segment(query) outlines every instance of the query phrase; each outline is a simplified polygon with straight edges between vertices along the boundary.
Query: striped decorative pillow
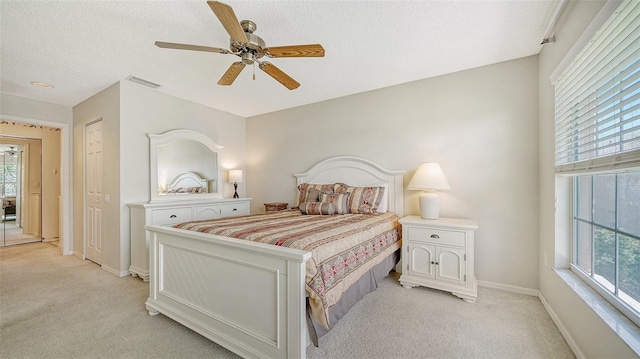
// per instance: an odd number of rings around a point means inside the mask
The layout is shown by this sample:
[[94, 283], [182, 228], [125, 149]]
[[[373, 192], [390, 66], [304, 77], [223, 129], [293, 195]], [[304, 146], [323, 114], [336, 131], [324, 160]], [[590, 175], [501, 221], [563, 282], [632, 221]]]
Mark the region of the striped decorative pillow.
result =
[[304, 202], [299, 205], [299, 209], [302, 214], [315, 215], [332, 215], [336, 213], [335, 207], [333, 203], [327, 202]]
[[298, 204], [306, 202], [314, 202], [318, 200], [313, 198], [310, 199], [308, 190], [313, 189], [318, 190], [322, 192], [334, 192], [334, 184], [317, 184], [303, 183], [298, 186], [299, 193], [298, 200]]
[[335, 214], [348, 214], [349, 212], [348, 201], [350, 196], [350, 192], [340, 193], [324, 193], [324, 192], [320, 194], [320, 202], [327, 202], [332, 203], [335, 207]]
[[354, 187], [339, 183], [335, 187], [335, 191], [338, 193], [344, 193], [348, 192], [351, 193], [348, 204], [349, 208], [349, 213], [362, 214], [370, 214], [377, 213], [377, 210], [382, 200], [385, 191], [384, 187], [369, 186], [365, 187]]

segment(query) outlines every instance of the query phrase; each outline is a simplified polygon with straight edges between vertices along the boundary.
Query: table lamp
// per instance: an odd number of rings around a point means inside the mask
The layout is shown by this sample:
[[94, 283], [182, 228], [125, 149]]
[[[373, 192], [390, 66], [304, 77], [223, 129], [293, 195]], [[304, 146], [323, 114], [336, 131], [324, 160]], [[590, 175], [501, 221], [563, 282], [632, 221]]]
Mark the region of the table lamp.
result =
[[449, 190], [451, 189], [438, 163], [422, 163], [417, 169], [408, 186], [408, 190], [420, 190], [424, 191], [419, 198], [420, 213], [421, 218], [434, 220], [439, 218], [440, 200], [438, 190]]
[[242, 183], [243, 179], [243, 174], [242, 170], [229, 170], [228, 175], [228, 182], [234, 184], [234, 193], [233, 198], [239, 198], [239, 196], [237, 192], [237, 189], [238, 183]]

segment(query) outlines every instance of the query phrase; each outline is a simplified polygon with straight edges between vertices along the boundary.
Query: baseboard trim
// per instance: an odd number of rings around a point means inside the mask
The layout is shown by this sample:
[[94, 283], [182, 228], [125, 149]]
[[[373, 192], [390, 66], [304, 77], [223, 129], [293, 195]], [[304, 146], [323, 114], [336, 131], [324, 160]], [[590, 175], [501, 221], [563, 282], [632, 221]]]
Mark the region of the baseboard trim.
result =
[[572, 350], [577, 359], [586, 359], [586, 358], [575, 341], [572, 337], [569, 332], [565, 327], [560, 319], [554, 311], [544, 296], [540, 293], [538, 297], [540, 300], [543, 306], [550, 316], [552, 320], [561, 333], [561, 334]]
[[540, 293], [537, 289], [526, 288], [498, 283], [485, 281], [481, 280], [477, 280], [477, 285], [483, 287], [497, 289], [505, 291], [539, 297]]
[[73, 255], [83, 260], [85, 259], [84, 256], [84, 254], [80, 252], [74, 251], [73, 250], [72, 255]]
[[131, 275], [130, 274], [130, 272], [128, 270], [124, 271], [120, 271], [116, 269], [110, 267], [103, 264], [102, 266], [101, 264], [101, 268], [109, 273], [119, 277], [123, 277]]

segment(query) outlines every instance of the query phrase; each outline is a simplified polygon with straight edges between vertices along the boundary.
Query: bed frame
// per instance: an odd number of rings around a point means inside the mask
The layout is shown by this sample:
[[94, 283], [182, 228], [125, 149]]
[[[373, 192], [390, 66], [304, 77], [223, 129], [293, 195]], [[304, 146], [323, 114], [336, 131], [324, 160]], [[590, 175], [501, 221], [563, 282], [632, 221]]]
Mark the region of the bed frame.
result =
[[[311, 252], [160, 226], [145, 226], [150, 233], [150, 292], [146, 307], [151, 315], [163, 314], [243, 357], [266, 358], [306, 358], [307, 337], [305, 287], [305, 262], [311, 258]], [[388, 183], [389, 210], [403, 216], [403, 171], [389, 171], [374, 163], [361, 158], [342, 156], [328, 159], [318, 163], [305, 173], [295, 175], [298, 183], [328, 183], [341, 182], [356, 186]]]

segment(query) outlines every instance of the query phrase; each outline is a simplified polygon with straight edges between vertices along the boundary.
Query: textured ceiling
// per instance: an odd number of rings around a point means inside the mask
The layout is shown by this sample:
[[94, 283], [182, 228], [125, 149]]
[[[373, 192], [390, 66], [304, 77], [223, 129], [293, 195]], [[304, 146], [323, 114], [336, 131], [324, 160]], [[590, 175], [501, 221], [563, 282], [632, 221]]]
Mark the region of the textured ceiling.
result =
[[[246, 68], [232, 86], [220, 86], [216, 83], [232, 62], [238, 61], [236, 56], [204, 52], [163, 49], [154, 46], [156, 40], [228, 48], [229, 37], [205, 1], [15, 1], [1, 0], [0, 5], [0, 89], [2, 93], [69, 106], [73, 106], [111, 85], [132, 75], [161, 85], [159, 91], [244, 117], [261, 114], [536, 54], [560, 3], [556, 0], [462, 1], [225, 1], [232, 7], [239, 20], [248, 19], [257, 23], [256, 33], [270, 46], [321, 43], [327, 52], [325, 58], [278, 58], [268, 60], [302, 84], [291, 92], [257, 68], [256, 79], [252, 80], [252, 68]], [[43, 89], [31, 85], [32, 80], [53, 84], [54, 89]]]

